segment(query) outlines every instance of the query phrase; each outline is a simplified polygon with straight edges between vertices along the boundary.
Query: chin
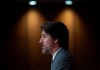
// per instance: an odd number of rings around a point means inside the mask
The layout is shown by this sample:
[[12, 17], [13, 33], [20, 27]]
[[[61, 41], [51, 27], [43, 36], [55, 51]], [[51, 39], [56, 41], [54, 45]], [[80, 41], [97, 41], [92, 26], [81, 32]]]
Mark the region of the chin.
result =
[[43, 50], [42, 53], [45, 54], [49, 54], [49, 52]]

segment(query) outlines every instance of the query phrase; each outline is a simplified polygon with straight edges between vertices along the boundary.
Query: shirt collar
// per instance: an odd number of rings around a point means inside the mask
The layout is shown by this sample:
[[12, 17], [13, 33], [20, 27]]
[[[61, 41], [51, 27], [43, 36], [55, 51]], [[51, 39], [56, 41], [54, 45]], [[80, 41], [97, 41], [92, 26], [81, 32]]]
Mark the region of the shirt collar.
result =
[[59, 48], [54, 54], [52, 58], [53, 61], [57, 53], [61, 48]]

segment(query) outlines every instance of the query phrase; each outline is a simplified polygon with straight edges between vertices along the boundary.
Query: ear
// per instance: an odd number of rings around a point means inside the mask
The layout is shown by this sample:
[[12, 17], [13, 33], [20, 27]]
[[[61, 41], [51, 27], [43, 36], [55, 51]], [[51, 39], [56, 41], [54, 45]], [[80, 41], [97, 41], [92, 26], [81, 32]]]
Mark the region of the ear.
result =
[[58, 41], [58, 39], [55, 39], [55, 43], [59, 42]]

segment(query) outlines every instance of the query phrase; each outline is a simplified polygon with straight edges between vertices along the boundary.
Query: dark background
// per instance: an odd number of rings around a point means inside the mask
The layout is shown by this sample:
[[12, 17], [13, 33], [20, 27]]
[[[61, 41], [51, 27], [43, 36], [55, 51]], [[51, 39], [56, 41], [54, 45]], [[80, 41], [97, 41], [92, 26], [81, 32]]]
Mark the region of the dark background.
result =
[[[6, 0], [4, 1], [0, 1], [0, 57], [1, 61], [0, 62], [1, 66], [1, 70], [10, 70], [8, 69], [13, 70], [15, 67], [15, 70], [29, 70], [27, 66], [28, 66], [27, 61], [27, 60], [24, 56], [23, 58], [23, 62], [19, 62], [22, 60], [17, 58], [16, 58], [14, 53], [17, 51], [17, 50], [12, 53], [14, 48], [10, 48], [13, 47], [13, 45], [9, 47], [9, 46], [5, 45], [9, 42], [8, 41], [14, 40], [13, 39], [12, 31], [13, 27], [17, 24], [13, 24], [18, 20], [20, 16], [24, 14], [27, 10], [27, 9], [31, 7], [31, 6], [28, 5], [28, 1], [27, 0], [23, 0], [17, 1], [19, 0], [13, 0], [11, 1], [7, 0], [7, 2], [6, 1]], [[95, 47], [96, 51], [94, 51], [98, 54], [96, 54], [96, 58], [94, 66], [93, 70], [94, 70], [94, 68], [96, 68], [95, 70], [100, 70], [100, 31], [99, 22], [100, 24], [99, 17], [99, 2], [91, 0], [83, 0], [85, 1], [81, 0], [74, 0], [74, 4], [71, 6], [69, 7], [72, 7], [83, 19], [85, 21], [90, 22], [87, 25], [93, 26], [93, 31], [95, 38]], [[46, 19], [47, 20], [53, 20], [54, 18], [57, 14], [57, 12], [58, 12], [63, 8], [67, 6], [65, 4], [64, 6], [64, 1], [62, 0], [37, 0], [38, 2], [38, 3], [35, 7], [39, 9]], [[87, 69], [89, 68], [85, 69], [85, 70], [89, 70]], [[26, 44], [26, 42], [23, 43]], [[20, 57], [22, 55], [21, 53]], [[25, 53], [24, 55], [26, 55]], [[12, 58], [14, 59], [11, 59]]]

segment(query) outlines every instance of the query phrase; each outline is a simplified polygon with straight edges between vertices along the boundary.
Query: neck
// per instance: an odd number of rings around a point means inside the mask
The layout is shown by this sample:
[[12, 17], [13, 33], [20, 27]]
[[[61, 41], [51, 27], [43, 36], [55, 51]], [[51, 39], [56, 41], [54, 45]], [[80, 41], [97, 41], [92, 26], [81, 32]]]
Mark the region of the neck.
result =
[[59, 45], [58, 45], [54, 46], [55, 47], [51, 50], [50, 54], [53, 56], [56, 51], [61, 48]]

